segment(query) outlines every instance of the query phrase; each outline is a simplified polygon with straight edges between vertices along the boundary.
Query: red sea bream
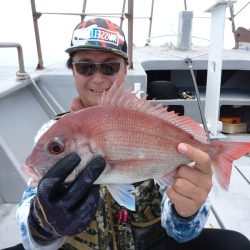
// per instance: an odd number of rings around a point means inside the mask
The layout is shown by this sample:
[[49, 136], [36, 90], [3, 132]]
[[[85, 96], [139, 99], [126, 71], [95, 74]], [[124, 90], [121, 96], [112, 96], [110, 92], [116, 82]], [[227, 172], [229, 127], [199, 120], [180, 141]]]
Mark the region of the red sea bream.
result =
[[71, 152], [77, 152], [81, 158], [81, 162], [75, 171], [66, 179], [71, 182], [80, 170], [84, 168], [87, 162], [96, 155], [101, 155], [106, 159], [107, 165], [104, 171], [95, 183], [100, 184], [106, 184], [114, 198], [121, 204], [133, 210], [134, 206], [133, 196], [128, 190], [132, 189], [132, 183], [149, 179], [153, 179], [162, 185], [171, 180], [170, 176], [179, 165], [189, 163], [189, 160], [177, 152], [177, 145], [181, 142], [185, 142], [206, 152], [210, 155], [213, 166], [213, 171], [221, 186], [228, 189], [232, 167], [232, 161], [236, 159], [250, 151], [250, 143], [243, 143], [215, 141], [208, 143], [204, 129], [196, 121], [184, 116], [178, 116], [173, 112], [169, 112], [161, 106], [152, 106], [147, 99], [137, 99], [135, 95], [124, 90], [124, 86], [118, 87], [114, 84], [112, 88], [103, 94], [98, 106], [86, 108], [80, 111], [66, 115], [57, 122], [41, 137], [23, 166], [23, 170], [37, 176], [39, 180], [59, 159]]

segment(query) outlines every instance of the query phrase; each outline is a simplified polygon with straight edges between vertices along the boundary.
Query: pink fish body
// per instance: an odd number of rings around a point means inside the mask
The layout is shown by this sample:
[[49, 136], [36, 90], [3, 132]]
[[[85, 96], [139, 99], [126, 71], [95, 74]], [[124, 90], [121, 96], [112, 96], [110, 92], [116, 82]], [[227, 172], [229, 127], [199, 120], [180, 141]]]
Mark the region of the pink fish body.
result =
[[23, 170], [33, 172], [40, 178], [60, 159], [71, 152], [77, 152], [81, 158], [81, 162], [75, 172], [67, 180], [73, 180], [78, 173], [90, 159], [97, 155], [101, 155], [106, 159], [107, 165], [104, 171], [95, 183], [100, 184], [106, 184], [114, 197], [121, 204], [133, 210], [135, 205], [127, 206], [128, 201], [122, 199], [120, 195], [133, 187], [120, 184], [128, 184], [149, 179], [153, 179], [161, 185], [168, 183], [171, 179], [171, 175], [179, 165], [186, 164], [191, 161], [177, 152], [177, 145], [181, 142], [187, 143], [208, 153], [211, 158], [215, 175], [223, 188], [227, 189], [229, 184], [232, 166], [232, 161], [236, 159], [250, 151], [250, 143], [224, 142], [217, 141], [208, 143], [204, 130], [199, 124], [187, 117], [177, 115], [173, 112], [169, 112], [160, 106], [152, 106], [150, 102], [144, 99], [137, 99], [134, 95], [123, 90], [123, 86], [118, 88], [114, 83], [112, 88], [102, 96], [99, 106], [92, 107], [64, 116], [57, 122], [41, 137], [26, 161]]

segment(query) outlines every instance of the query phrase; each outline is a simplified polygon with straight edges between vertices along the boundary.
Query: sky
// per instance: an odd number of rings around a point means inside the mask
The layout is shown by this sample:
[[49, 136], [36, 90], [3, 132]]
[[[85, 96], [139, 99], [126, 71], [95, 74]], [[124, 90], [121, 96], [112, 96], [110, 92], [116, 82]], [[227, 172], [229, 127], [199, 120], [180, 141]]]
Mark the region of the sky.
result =
[[[37, 64], [37, 56], [35, 38], [32, 18], [31, 5], [29, 0], [0, 0], [0, 42], [17, 42], [21, 44], [23, 49], [25, 67], [35, 68]], [[49, 65], [59, 61], [67, 59], [67, 55], [64, 51], [69, 45], [73, 29], [80, 20], [80, 16], [66, 15], [49, 15], [44, 14], [38, 19], [44, 64]], [[152, 26], [152, 36], [170, 35], [163, 38], [151, 40], [153, 44], [162, 44], [166, 42], [171, 42], [175, 44], [176, 38], [172, 34], [177, 34], [178, 26], [178, 16], [180, 11], [184, 10], [184, 0], [155, 0], [154, 14]], [[203, 12], [217, 1], [215, 0], [208, 0], [204, 1], [198, 0], [186, 0], [187, 5], [187, 9], [193, 11], [194, 15], [192, 36], [209, 39], [210, 29], [210, 14]], [[36, 0], [36, 5], [37, 11], [46, 12], [81, 12], [83, 0]], [[122, 6], [122, 0], [89, 0], [87, 4], [87, 12], [95, 13], [100, 12], [113, 13], [117, 13], [121, 12]], [[134, 22], [134, 45], [141, 46], [145, 45], [147, 39], [149, 24], [149, 19], [136, 18]], [[0, 48], [0, 66], [18, 66], [17, 51], [13, 48]], [[134, 17], [149, 17], [151, 9], [151, 0], [134, 0]], [[232, 48], [234, 44], [233, 36], [231, 30], [231, 22], [226, 18], [225, 26], [224, 48]], [[236, 27], [242, 26], [248, 29], [250, 24], [247, 20], [250, 12], [250, 5], [235, 18]], [[248, 1], [247, 0], [238, 0], [234, 6], [236, 14]], [[206, 46], [210, 45], [207, 41], [194, 38], [192, 41], [194, 45], [202, 44]], [[124, 21], [124, 30], [126, 35], [127, 27]], [[110, 19], [119, 24], [119, 19]], [[229, 17], [229, 10], [225, 16]]]

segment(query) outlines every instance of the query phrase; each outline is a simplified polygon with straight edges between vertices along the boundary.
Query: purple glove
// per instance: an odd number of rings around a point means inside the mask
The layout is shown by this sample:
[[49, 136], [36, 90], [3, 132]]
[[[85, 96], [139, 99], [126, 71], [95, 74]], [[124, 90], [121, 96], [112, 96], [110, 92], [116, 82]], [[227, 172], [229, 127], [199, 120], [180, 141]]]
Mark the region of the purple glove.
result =
[[92, 185], [102, 172], [106, 165], [105, 161], [100, 155], [90, 161], [74, 181], [66, 186], [64, 181], [68, 176], [78, 165], [81, 159], [76, 153], [71, 153], [54, 165], [44, 176], [39, 183], [36, 196], [33, 199], [31, 203], [30, 213], [28, 219], [33, 237], [42, 240], [50, 240], [67, 235], [72, 236], [84, 231], [94, 217], [98, 206], [99, 198], [99, 185]]

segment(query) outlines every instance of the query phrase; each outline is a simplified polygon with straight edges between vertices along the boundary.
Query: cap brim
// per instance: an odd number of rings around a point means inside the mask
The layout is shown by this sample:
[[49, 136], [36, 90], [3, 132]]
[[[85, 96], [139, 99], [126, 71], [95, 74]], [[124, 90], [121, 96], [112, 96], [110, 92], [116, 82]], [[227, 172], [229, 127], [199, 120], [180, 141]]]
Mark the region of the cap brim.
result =
[[100, 51], [105, 51], [110, 52], [123, 57], [123, 58], [127, 59], [128, 57], [126, 53], [122, 51], [112, 48], [107, 48], [99, 46], [73, 46], [69, 48], [64, 51], [68, 53], [69, 53], [69, 54], [74, 52], [87, 50]]

